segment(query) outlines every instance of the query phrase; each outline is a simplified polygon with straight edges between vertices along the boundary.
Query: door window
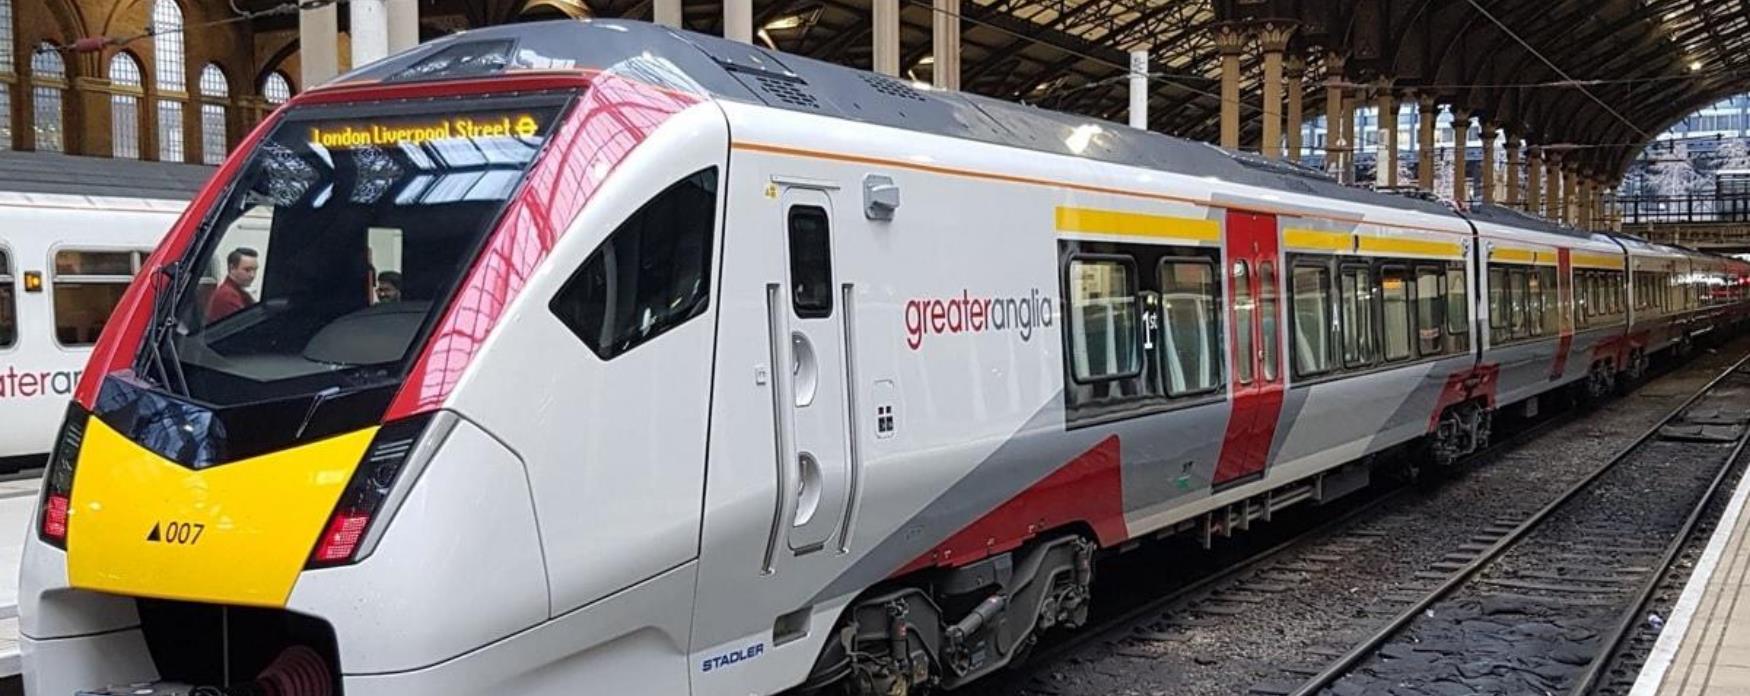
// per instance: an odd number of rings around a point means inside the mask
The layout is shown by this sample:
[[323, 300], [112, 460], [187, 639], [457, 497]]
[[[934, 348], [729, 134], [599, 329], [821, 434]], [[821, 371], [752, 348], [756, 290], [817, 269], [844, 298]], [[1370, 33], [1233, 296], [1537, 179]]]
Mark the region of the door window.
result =
[[596, 249], [553, 299], [549, 307], [560, 321], [605, 361], [633, 349], [705, 312], [709, 298], [711, 249], [716, 206], [717, 170], [708, 168], [665, 189], [620, 226]]
[[1075, 259], [1070, 264], [1071, 295], [1070, 299], [1072, 355], [1075, 377], [1080, 381], [1100, 381], [1136, 375], [1140, 370], [1140, 339], [1136, 318], [1134, 273], [1128, 260], [1104, 259]]
[[1251, 384], [1254, 378], [1254, 361], [1256, 357], [1253, 339], [1255, 309], [1250, 283], [1249, 264], [1244, 260], [1235, 262], [1232, 266], [1232, 283], [1234, 295], [1234, 315], [1235, 319], [1233, 332], [1235, 339], [1234, 357], [1238, 382], [1242, 384]]
[[823, 318], [831, 315], [833, 308], [831, 252], [829, 222], [827, 212], [818, 206], [798, 205], [790, 209], [788, 221], [789, 258], [794, 312], [800, 318]]
[[1258, 271], [1260, 285], [1259, 306], [1262, 350], [1261, 354], [1263, 379], [1274, 383], [1278, 378], [1278, 356], [1279, 352], [1277, 295], [1275, 271], [1272, 263], [1268, 261], [1260, 262]]
[[135, 251], [87, 250], [62, 250], [55, 253], [53, 304], [57, 341], [65, 347], [88, 346], [94, 344], [139, 267], [146, 252]]

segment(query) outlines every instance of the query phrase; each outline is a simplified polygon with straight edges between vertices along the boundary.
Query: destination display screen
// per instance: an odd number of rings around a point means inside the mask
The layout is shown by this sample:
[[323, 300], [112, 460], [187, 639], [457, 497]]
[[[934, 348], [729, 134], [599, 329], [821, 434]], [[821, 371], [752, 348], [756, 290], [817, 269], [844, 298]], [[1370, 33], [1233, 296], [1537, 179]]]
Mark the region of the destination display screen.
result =
[[331, 150], [373, 147], [389, 147], [457, 139], [514, 138], [525, 141], [543, 137], [551, 119], [552, 110], [535, 111], [478, 113], [364, 120], [350, 120], [312, 123], [307, 126], [308, 142]]

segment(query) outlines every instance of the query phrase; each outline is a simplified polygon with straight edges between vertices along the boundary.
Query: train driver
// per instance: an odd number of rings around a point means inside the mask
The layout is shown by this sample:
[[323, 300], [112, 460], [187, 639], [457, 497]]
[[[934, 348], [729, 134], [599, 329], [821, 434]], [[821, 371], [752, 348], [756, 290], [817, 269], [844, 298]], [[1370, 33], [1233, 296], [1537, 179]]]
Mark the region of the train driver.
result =
[[375, 293], [376, 304], [387, 304], [398, 302], [402, 299], [402, 287], [403, 279], [401, 273], [394, 271], [383, 271], [377, 275]]
[[205, 318], [209, 323], [243, 310], [255, 304], [255, 300], [248, 290], [254, 283], [259, 266], [259, 253], [252, 248], [239, 246], [227, 254], [227, 270], [226, 277], [210, 296], [206, 307]]

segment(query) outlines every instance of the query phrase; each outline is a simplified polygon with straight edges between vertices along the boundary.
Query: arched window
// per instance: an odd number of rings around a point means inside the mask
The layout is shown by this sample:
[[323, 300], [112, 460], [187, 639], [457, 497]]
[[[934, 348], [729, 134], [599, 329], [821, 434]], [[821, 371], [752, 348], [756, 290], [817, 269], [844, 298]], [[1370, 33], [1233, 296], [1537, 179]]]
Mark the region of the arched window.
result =
[[143, 86], [142, 72], [139, 62], [126, 52], [120, 52], [113, 56], [108, 69], [108, 76], [112, 89], [112, 153], [115, 157], [136, 159], [140, 157], [140, 96]]
[[157, 109], [158, 156], [161, 161], [184, 162], [183, 116], [187, 90], [183, 33], [183, 15], [175, 0], [154, 0], [151, 21], [152, 26], [156, 84], [159, 94]]
[[229, 94], [228, 81], [223, 71], [215, 64], [208, 64], [200, 71], [199, 90], [201, 98], [201, 131], [202, 161], [207, 164], [221, 164], [227, 154], [228, 140], [226, 111]]
[[31, 58], [31, 81], [33, 92], [34, 146], [39, 151], [64, 152], [62, 95], [67, 85], [65, 64], [57, 48], [45, 42], [38, 45]]
[[292, 97], [293, 93], [290, 81], [282, 72], [276, 71], [271, 73], [264, 79], [262, 87], [262, 97], [271, 104], [278, 105], [286, 103]]
[[11, 0], [0, 0], [0, 75], [8, 79], [0, 80], [0, 150], [12, 149], [12, 128], [11, 115], [12, 79], [15, 75], [15, 63], [13, 53], [13, 38], [14, 26], [12, 4]]

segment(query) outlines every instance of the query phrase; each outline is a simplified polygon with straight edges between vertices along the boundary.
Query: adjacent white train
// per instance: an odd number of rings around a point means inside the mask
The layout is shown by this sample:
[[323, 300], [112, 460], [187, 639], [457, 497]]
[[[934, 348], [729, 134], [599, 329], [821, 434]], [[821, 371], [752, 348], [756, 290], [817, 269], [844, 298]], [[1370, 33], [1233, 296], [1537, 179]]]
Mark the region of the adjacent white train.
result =
[[113, 309], [143, 261], [159, 243], [187, 202], [150, 198], [100, 197], [0, 191], [0, 424], [0, 472], [40, 467], [51, 447], [53, 436], [91, 352]]
[[1417, 448], [1436, 464], [1483, 446], [1493, 413], [1562, 388], [1602, 395], [1617, 377], [1744, 317], [1745, 264], [1549, 224], [1497, 209], [1461, 214], [1435, 202], [1344, 187], [1318, 176], [1199, 144], [973, 96], [931, 91], [871, 74], [636, 22], [518, 24], [447, 37], [299, 95], [237, 151], [149, 260], [104, 331], [61, 427], [22, 572], [21, 630], [28, 691], [52, 696], [140, 681], [157, 693], [398, 694], [770, 694], [793, 689], [884, 695], [961, 686], [1010, 662], [1044, 632], [1084, 621], [1096, 557], [1158, 534], [1231, 535], [1289, 505], [1330, 500], [1367, 483], [1373, 454]]

